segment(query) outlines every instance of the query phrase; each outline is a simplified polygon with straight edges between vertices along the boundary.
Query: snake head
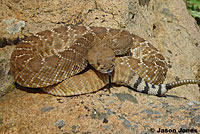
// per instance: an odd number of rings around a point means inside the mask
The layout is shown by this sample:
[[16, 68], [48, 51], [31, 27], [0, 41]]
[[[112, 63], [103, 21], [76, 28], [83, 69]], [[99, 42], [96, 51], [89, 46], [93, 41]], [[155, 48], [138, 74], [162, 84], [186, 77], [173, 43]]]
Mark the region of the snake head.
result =
[[87, 56], [88, 62], [98, 71], [102, 73], [109, 73], [113, 71], [115, 64], [114, 59], [115, 61], [115, 55], [113, 50], [107, 47], [99, 47], [95, 46], [89, 50]]
[[100, 72], [103, 73], [109, 73], [113, 71], [114, 67], [114, 57], [109, 57], [111, 56], [107, 57], [106, 57], [102, 59], [98, 59], [96, 65], [95, 66], [93, 64], [93, 67], [95, 67], [95, 69]]

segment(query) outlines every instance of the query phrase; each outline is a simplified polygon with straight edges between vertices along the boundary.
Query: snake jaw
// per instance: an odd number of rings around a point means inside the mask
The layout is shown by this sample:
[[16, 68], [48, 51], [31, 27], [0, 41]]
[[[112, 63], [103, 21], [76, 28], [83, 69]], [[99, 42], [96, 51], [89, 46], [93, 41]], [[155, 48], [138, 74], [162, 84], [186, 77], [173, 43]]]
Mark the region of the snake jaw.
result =
[[114, 63], [110, 62], [109, 64], [102, 64], [97, 67], [96, 70], [104, 74], [108, 74], [112, 72], [113, 72], [115, 66]]

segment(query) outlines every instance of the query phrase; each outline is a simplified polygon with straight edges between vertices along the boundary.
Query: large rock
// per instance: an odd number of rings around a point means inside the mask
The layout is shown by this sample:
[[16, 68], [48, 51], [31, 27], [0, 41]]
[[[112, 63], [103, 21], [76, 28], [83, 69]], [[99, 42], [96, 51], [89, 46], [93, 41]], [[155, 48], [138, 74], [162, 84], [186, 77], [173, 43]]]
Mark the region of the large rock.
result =
[[112, 93], [102, 91], [89, 95], [84, 95], [73, 97], [57, 97], [31, 91], [27, 92], [22, 90], [17, 90], [1, 98], [0, 99], [0, 133], [11, 134], [18, 134], [37, 133], [44, 134], [48, 133], [55, 134], [70, 134], [74, 133], [83, 134], [136, 134], [149, 134], [160, 129], [176, 129], [177, 132], [180, 128], [185, 129], [189, 129], [195, 133], [196, 131], [200, 132], [200, 108], [199, 110], [200, 103], [198, 103], [181, 98], [167, 97], [169, 98], [152, 96], [144, 94], [140, 94], [122, 87], [111, 89]]
[[[165, 56], [169, 67], [169, 71], [167, 75], [166, 82], [170, 82], [179, 79], [194, 79], [200, 76], [198, 73], [200, 66], [200, 35], [199, 28], [192, 17], [188, 14], [185, 4], [182, 0], [133, 0], [121, 1], [101, 0], [95, 1], [91, 0], [87, 1], [80, 0], [72, 1], [71, 0], [65, 1], [54, 0], [50, 1], [33, 0], [29, 1], [15, 0], [3, 0], [0, 4], [0, 16], [0, 46], [4, 46], [6, 43], [15, 44], [16, 38], [23, 38], [44, 30], [70, 24], [94, 26], [100, 26], [116, 28], [122, 28], [140, 36], [152, 43]], [[198, 110], [194, 110], [199, 104], [193, 101], [199, 101], [199, 87], [196, 85], [187, 85], [169, 91], [168, 95], [173, 95], [176, 97], [161, 98], [130, 91], [124, 87], [118, 87], [111, 89], [112, 93], [109, 95], [105, 91], [101, 91], [95, 94], [72, 97], [57, 97], [31, 91], [15, 89], [12, 93], [6, 95], [0, 99], [0, 131], [7, 133], [45, 133], [48, 131], [52, 133], [144, 133], [154, 127], [157, 131], [162, 125], [166, 128], [197, 128], [200, 126], [199, 121]], [[11, 77], [9, 73], [9, 58], [14, 46], [13, 45], [0, 48], [0, 85], [1, 95], [7, 93], [13, 86]], [[193, 109], [194, 111], [190, 116], [187, 116]], [[183, 99], [193, 100], [192, 102]], [[179, 124], [180, 121], [185, 124]]]

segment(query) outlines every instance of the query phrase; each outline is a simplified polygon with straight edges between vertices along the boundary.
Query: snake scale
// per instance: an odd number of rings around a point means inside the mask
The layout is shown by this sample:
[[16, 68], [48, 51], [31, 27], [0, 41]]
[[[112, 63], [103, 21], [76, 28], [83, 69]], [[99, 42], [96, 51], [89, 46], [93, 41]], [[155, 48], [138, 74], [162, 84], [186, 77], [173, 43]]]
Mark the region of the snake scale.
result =
[[[36, 34], [25, 39], [17, 45], [11, 56], [10, 67], [11, 73], [17, 83], [24, 87], [39, 88], [50, 94], [60, 96], [67, 96], [84, 94], [94, 92], [106, 86], [109, 82], [107, 74], [110, 70], [112, 83], [128, 86], [136, 90], [137, 91], [160, 96], [166, 93], [168, 90], [178, 86], [189, 84], [198, 84], [198, 81], [194, 80], [182, 80], [167, 84], [162, 84], [166, 77], [167, 69], [167, 65], [164, 58], [155, 47], [145, 40], [136, 35], [132, 34], [125, 30], [100, 27], [72, 26], [67, 26], [43, 31]], [[88, 61], [93, 66], [89, 69], [87, 69]]]

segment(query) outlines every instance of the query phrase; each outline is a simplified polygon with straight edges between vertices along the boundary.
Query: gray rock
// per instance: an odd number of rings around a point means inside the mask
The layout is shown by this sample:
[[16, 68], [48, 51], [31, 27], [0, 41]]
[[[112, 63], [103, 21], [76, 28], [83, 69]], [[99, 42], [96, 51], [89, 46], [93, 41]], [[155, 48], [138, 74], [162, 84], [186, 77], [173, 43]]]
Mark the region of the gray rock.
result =
[[129, 94], [125, 93], [115, 93], [115, 94], [120, 101], [125, 101], [126, 100], [134, 103], [138, 103], [136, 99], [136, 98]]
[[50, 111], [55, 108], [52, 106], [48, 106], [50, 107], [45, 107], [41, 108], [42, 113], [43, 112]]
[[62, 119], [58, 121], [53, 124], [59, 128], [62, 128], [65, 124], [63, 119]]
[[[18, 23], [16, 19], [11, 22], [10, 20], [3, 20], [3, 22], [7, 23], [5, 24], [12, 24], [5, 29], [7, 30], [6, 31], [10, 34], [14, 34], [20, 31], [22, 27], [25, 27], [25, 21], [18, 21]], [[13, 24], [10, 23], [15, 23]]]

